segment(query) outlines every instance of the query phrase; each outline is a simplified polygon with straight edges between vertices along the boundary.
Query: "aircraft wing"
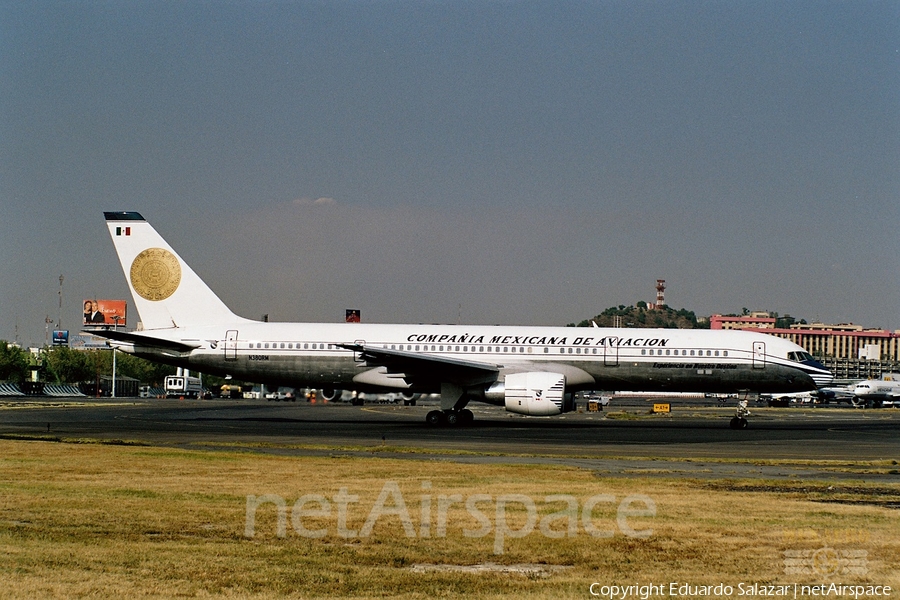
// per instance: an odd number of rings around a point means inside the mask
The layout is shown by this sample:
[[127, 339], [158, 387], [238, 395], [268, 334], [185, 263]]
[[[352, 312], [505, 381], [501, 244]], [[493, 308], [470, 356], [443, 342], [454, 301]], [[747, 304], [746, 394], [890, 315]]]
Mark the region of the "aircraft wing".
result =
[[126, 343], [134, 344], [139, 346], [168, 351], [172, 351], [186, 353], [200, 347], [201, 343], [188, 343], [131, 332], [112, 329], [103, 329], [101, 330], [88, 330], [84, 332], [92, 335]]
[[376, 368], [388, 378], [401, 378], [411, 385], [423, 385], [444, 382], [452, 382], [464, 385], [472, 385], [493, 382], [498, 378], [501, 365], [463, 360], [442, 356], [436, 356], [409, 351], [389, 349], [374, 346], [348, 343], [337, 346], [357, 352], [357, 360], [364, 362], [366, 366]]

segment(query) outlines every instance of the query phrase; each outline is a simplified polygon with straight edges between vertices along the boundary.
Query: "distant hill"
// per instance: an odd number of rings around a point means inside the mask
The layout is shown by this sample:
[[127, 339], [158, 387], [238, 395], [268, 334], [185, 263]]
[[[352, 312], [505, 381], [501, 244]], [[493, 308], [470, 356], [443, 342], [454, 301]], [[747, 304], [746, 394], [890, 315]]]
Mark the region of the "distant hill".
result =
[[571, 322], [568, 326], [590, 327], [592, 321], [601, 327], [657, 328], [688, 329], [709, 329], [709, 320], [698, 321], [694, 312], [683, 309], [678, 310], [665, 306], [649, 310], [646, 303], [641, 301], [635, 306], [627, 306], [623, 305], [608, 308], [591, 319], [584, 320], [577, 324]]

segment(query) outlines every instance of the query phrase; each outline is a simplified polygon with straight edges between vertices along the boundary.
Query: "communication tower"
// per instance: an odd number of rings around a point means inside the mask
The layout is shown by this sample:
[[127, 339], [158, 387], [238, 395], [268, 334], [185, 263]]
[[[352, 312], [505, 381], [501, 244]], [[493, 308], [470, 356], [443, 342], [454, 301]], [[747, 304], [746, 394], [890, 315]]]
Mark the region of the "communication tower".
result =
[[665, 303], [664, 292], [666, 287], [664, 279], [658, 279], [656, 286], [657, 293], [656, 308], [661, 310]]

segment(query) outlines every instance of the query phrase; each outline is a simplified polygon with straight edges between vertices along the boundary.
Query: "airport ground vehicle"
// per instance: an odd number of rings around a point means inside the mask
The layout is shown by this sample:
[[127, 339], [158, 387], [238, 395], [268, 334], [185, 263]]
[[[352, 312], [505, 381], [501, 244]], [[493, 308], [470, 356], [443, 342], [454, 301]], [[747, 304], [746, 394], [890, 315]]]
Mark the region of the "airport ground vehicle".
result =
[[233, 384], [223, 384], [220, 388], [219, 393], [219, 397], [224, 398], [239, 399], [243, 398], [243, 391], [241, 386]]
[[294, 388], [282, 386], [276, 390], [265, 393], [265, 397], [267, 400], [286, 401], [296, 401], [296, 393]]
[[171, 375], [166, 377], [164, 385], [167, 397], [184, 397], [199, 398], [203, 392], [202, 383], [200, 378], [187, 375]]

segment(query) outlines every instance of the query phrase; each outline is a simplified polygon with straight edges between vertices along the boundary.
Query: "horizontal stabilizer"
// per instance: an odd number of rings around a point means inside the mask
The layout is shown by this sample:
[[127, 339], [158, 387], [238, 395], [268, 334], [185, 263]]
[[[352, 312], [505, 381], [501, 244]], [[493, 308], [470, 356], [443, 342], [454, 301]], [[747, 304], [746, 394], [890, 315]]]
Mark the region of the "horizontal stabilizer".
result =
[[201, 343], [187, 343], [130, 332], [112, 329], [106, 329], [102, 330], [91, 330], [83, 332], [93, 335], [117, 341], [133, 344], [137, 346], [180, 352], [189, 352], [201, 346]]

